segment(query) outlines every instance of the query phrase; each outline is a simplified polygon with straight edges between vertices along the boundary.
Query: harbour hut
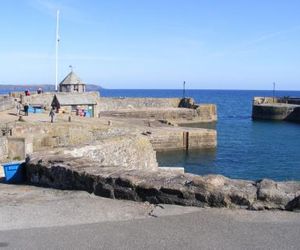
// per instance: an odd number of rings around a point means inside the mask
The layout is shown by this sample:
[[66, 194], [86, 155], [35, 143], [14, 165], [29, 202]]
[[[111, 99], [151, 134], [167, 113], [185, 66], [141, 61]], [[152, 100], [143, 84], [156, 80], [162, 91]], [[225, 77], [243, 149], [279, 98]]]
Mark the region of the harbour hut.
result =
[[54, 96], [51, 104], [52, 108], [56, 109], [57, 112], [62, 113], [67, 113], [75, 115], [90, 117], [94, 117], [96, 113], [97, 99], [98, 101], [99, 95], [97, 92], [86, 92], [84, 93], [56, 93]]
[[61, 82], [59, 85], [59, 92], [65, 92], [78, 93], [82, 93], [86, 91], [86, 84], [82, 82], [82, 81], [72, 70]]

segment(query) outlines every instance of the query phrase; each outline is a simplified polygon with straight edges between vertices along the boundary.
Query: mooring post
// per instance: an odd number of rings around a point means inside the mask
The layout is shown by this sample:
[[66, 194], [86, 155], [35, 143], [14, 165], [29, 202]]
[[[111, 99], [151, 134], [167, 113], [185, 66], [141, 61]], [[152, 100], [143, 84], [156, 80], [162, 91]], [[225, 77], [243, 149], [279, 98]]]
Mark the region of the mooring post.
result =
[[187, 152], [189, 149], [189, 132], [183, 132], [183, 146]]

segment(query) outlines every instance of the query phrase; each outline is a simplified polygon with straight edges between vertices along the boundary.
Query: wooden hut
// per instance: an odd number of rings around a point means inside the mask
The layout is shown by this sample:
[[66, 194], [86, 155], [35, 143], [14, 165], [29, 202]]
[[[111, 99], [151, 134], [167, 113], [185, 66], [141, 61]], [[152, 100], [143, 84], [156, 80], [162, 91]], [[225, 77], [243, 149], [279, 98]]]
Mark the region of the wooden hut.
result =
[[94, 92], [87, 92], [85, 93], [56, 93], [54, 96], [51, 104], [52, 108], [56, 109], [57, 112], [74, 114], [82, 116], [93, 117], [95, 116], [96, 111], [97, 99], [100, 97]]

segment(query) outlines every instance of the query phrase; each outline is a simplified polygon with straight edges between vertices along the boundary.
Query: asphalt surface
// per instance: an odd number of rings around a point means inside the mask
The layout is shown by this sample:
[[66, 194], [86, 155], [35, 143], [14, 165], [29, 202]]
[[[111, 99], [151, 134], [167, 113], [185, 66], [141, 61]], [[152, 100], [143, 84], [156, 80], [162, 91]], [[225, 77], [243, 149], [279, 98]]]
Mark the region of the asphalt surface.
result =
[[84, 192], [62, 191], [24, 186], [14, 186], [0, 184], [0, 249], [300, 249], [300, 213], [273, 211], [258, 212], [239, 210], [183, 207], [167, 205], [155, 207], [147, 203], [141, 203], [111, 200], [93, 196]]

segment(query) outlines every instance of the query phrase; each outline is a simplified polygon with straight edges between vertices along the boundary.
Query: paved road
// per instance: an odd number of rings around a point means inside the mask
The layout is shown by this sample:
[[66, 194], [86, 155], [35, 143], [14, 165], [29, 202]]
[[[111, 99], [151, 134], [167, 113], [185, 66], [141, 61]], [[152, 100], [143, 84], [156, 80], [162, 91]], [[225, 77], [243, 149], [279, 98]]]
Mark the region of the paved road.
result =
[[[0, 249], [150, 249], [300, 249], [300, 213], [276, 212], [254, 212], [241, 210], [188, 208], [175, 206], [154, 207], [148, 204], [110, 200], [92, 196], [83, 192], [58, 191], [50, 189], [41, 189], [24, 186], [9, 186], [0, 184]], [[13, 220], [9, 219], [10, 215]]]

